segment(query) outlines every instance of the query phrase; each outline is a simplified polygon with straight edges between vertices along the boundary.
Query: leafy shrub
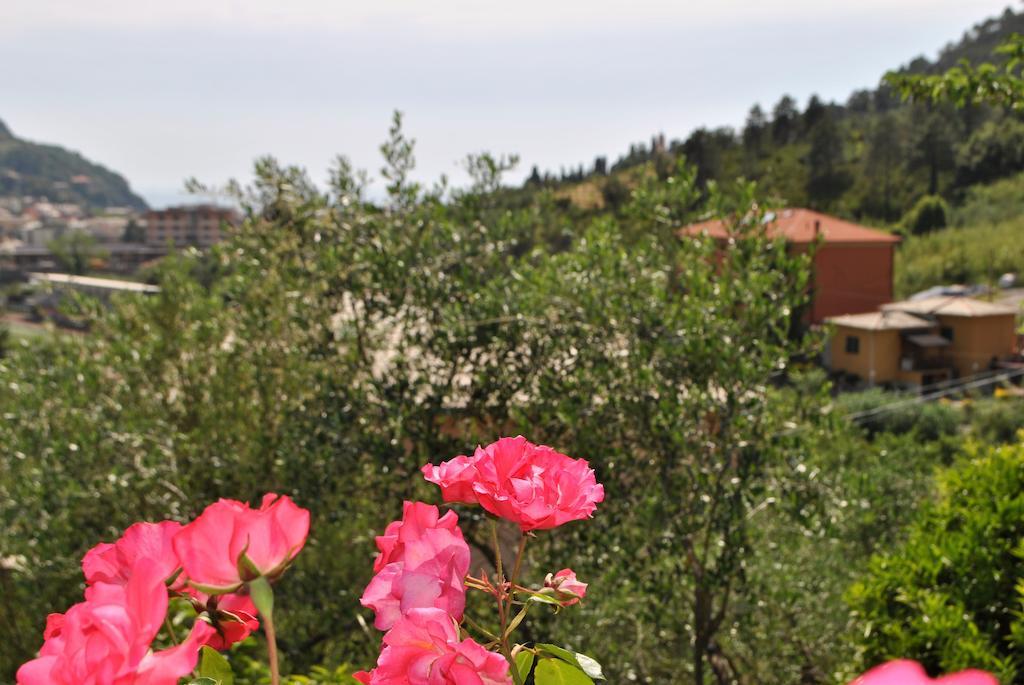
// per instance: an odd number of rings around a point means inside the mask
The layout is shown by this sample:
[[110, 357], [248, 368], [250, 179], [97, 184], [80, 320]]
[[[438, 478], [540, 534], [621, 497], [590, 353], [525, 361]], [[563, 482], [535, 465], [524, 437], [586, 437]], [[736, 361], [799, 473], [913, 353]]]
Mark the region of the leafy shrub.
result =
[[906, 542], [894, 551], [875, 557], [867, 577], [852, 586], [848, 598], [854, 610], [861, 665], [876, 663], [894, 655], [920, 660], [931, 673], [977, 667], [993, 671], [1006, 683], [1014, 682], [1024, 665], [1024, 622], [1020, 610], [1024, 588], [1024, 444], [988, 448], [969, 445], [960, 461], [939, 476], [939, 498], [923, 510], [911, 525]]
[[935, 195], [927, 195], [919, 199], [903, 218], [902, 225], [910, 234], [917, 235], [930, 232], [934, 230], [946, 227], [950, 210], [948, 205], [942, 197]]
[[897, 250], [895, 264], [895, 290], [899, 298], [938, 284], [993, 282], [1002, 274], [1008, 272], [1024, 272], [1024, 240], [1019, 239], [1024, 232], [1024, 217], [1019, 217], [993, 224], [948, 228], [908, 239]]
[[964, 186], [991, 181], [1024, 170], [1024, 123], [1014, 118], [1007, 117], [1000, 121], [990, 121], [980, 126], [956, 152], [956, 178], [959, 185]]
[[918, 402], [915, 394], [890, 392], [877, 387], [860, 392], [844, 394], [836, 400], [840, 410], [848, 415], [863, 416], [857, 421], [872, 437], [880, 433], [913, 434], [922, 440], [931, 441], [957, 434], [963, 421], [962, 410], [955, 405], [933, 402]]
[[1019, 433], [1024, 427], [1024, 402], [1017, 398], [1009, 397], [1001, 399], [997, 398], [978, 401], [972, 404], [970, 411], [970, 417], [972, 429], [980, 440], [991, 443], [1010, 443], [1019, 440]]
[[1024, 214], [1024, 174], [1018, 174], [986, 185], [974, 185], [967, 189], [961, 203], [952, 210], [950, 224], [957, 227], [1000, 223], [1016, 218]]

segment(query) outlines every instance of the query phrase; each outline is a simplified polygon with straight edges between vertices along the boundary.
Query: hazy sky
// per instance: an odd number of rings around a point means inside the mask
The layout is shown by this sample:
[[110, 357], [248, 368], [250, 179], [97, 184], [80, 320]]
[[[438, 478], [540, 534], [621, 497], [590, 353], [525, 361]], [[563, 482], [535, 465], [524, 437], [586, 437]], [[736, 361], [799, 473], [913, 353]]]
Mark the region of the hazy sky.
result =
[[157, 206], [173, 200], [188, 175], [213, 183], [247, 178], [254, 157], [267, 153], [308, 168], [315, 180], [324, 180], [329, 162], [339, 152], [374, 172], [380, 165], [377, 149], [395, 108], [405, 111], [408, 132], [416, 138], [420, 177], [432, 180], [442, 173], [461, 180], [460, 158], [479, 150], [520, 153], [523, 174], [534, 164], [554, 171], [607, 155], [611, 160], [657, 131], [682, 139], [697, 126], [739, 125], [755, 101], [768, 109], [786, 92], [804, 103], [812, 93], [842, 101], [855, 88], [874, 86], [883, 72], [923, 53], [930, 57], [974, 23], [1002, 11], [1009, 0], [718, 0], [705, 2], [653, 0], [379, 0], [359, 3], [343, 0], [0, 0], [0, 117], [20, 137], [65, 145], [126, 175], [135, 189]]

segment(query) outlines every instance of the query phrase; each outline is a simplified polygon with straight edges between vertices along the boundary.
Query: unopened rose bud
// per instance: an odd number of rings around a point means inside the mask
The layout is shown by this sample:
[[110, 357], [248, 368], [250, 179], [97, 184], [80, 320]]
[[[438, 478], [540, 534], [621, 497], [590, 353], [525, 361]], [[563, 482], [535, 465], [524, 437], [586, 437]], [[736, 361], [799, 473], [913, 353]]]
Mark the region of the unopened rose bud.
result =
[[588, 584], [580, 582], [577, 578], [575, 573], [570, 569], [563, 569], [554, 574], [548, 574], [545, 579], [545, 587], [553, 590], [556, 597], [563, 606], [570, 606], [577, 603], [585, 597]]

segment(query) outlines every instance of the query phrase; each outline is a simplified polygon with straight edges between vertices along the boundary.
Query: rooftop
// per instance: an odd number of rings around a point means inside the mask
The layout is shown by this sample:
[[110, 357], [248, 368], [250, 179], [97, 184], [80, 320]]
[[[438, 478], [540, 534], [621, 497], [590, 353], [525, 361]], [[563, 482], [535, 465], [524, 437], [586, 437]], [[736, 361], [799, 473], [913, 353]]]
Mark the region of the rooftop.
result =
[[1006, 304], [994, 303], [963, 296], [937, 296], [927, 298], [889, 303], [882, 306], [883, 311], [900, 312], [919, 315], [944, 315], [949, 316], [972, 317], [1014, 315], [1019, 312], [1015, 307]]
[[[808, 209], [792, 208], [766, 214], [764, 220], [767, 226], [767, 235], [772, 238], [782, 238], [789, 242], [799, 244], [808, 244], [814, 242], [820, 234], [824, 242], [832, 244], [894, 244], [900, 242], [900, 237], [882, 231], [862, 226], [825, 214]], [[731, 230], [722, 220], [712, 220], [689, 225], [680, 230], [680, 234], [694, 236], [704, 234], [720, 239], [727, 238]]]
[[104, 290], [143, 293], [159, 293], [159, 287], [153, 285], [129, 281], [56, 273], [31, 273], [30, 276], [33, 281], [59, 285], [78, 286]]
[[876, 331], [891, 330], [909, 330], [930, 328], [933, 324], [924, 319], [902, 311], [894, 310], [884, 310], [859, 314], [851, 314], [828, 318], [826, 321], [837, 326]]

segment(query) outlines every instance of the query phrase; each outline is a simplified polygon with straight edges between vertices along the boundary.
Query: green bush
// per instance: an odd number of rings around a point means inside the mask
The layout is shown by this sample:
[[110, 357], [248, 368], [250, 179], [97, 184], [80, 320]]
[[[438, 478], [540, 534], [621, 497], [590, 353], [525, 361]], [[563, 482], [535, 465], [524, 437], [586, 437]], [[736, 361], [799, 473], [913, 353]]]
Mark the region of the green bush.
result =
[[860, 663], [858, 669], [895, 657], [918, 659], [932, 674], [976, 667], [992, 671], [1005, 683], [1016, 682], [1024, 663], [1024, 620], [1021, 613], [1024, 585], [1024, 444], [994, 447], [967, 447], [961, 460], [940, 475], [938, 500], [926, 507], [911, 525], [906, 542], [890, 553], [876, 556], [866, 577], [851, 587], [848, 597], [855, 614]]
[[972, 429], [980, 440], [990, 443], [1008, 443], [1015, 442], [1020, 439], [1019, 432], [1024, 429], [1024, 401], [1014, 397], [981, 400], [973, 403], [970, 409], [970, 418]]
[[1018, 216], [1012, 219], [993, 224], [948, 228], [924, 235], [908, 238], [897, 250], [895, 264], [895, 290], [899, 298], [938, 284], [957, 283], [994, 283], [1001, 274], [1008, 272], [1024, 273], [1024, 240], [1019, 239], [1024, 232], [1024, 217]]
[[947, 226], [950, 210], [948, 204], [942, 197], [934, 195], [926, 195], [918, 200], [902, 219], [902, 227], [911, 234], [916, 235], [927, 233]]
[[862, 415], [858, 422], [872, 437], [880, 433], [912, 434], [924, 441], [936, 441], [943, 437], [957, 435], [964, 420], [962, 409], [954, 405], [937, 402], [917, 402], [918, 396], [908, 393], [897, 393], [878, 388], [874, 388], [860, 392], [841, 395], [837, 400], [838, 407], [845, 415]]

